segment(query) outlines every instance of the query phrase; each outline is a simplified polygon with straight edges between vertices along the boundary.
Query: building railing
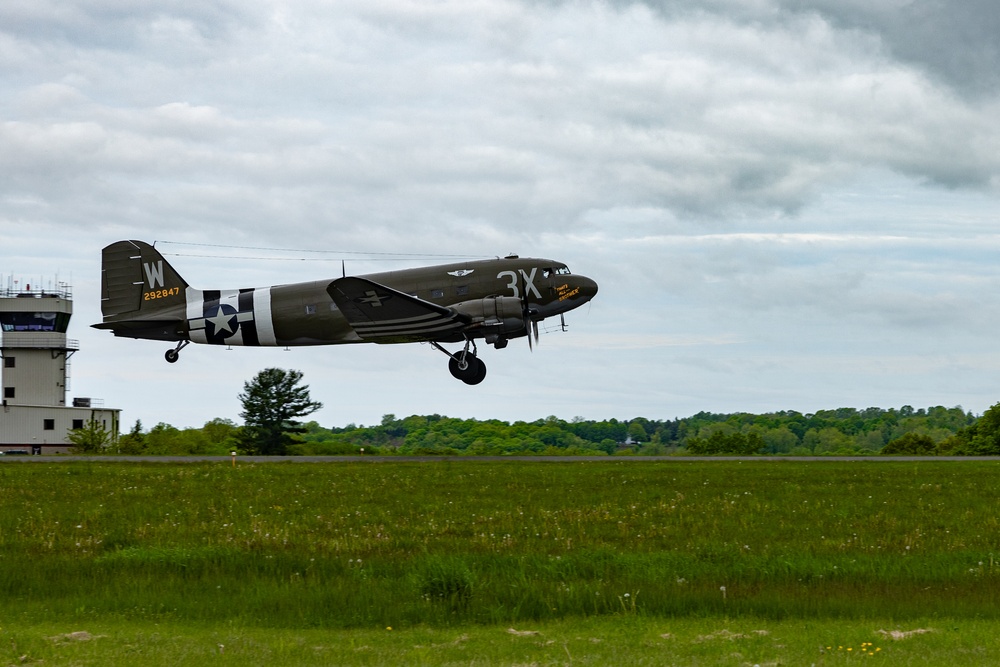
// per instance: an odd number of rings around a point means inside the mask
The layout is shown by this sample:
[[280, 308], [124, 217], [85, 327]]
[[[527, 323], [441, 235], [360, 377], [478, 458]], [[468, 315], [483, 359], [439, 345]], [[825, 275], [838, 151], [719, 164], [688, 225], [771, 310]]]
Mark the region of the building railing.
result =
[[72, 406], [76, 408], [86, 408], [103, 409], [105, 406], [105, 400], [102, 398], [80, 397], [74, 397], [72, 401]]
[[59, 283], [54, 287], [51, 286], [47, 287], [38, 286], [33, 288], [29, 283], [22, 286], [9, 284], [6, 286], [0, 286], [0, 298], [55, 298], [72, 299], [72, 288], [69, 284], [63, 283]]
[[79, 341], [75, 339], [67, 339], [64, 334], [40, 332], [4, 332], [0, 338], [0, 349], [54, 349], [70, 351], [79, 351]]

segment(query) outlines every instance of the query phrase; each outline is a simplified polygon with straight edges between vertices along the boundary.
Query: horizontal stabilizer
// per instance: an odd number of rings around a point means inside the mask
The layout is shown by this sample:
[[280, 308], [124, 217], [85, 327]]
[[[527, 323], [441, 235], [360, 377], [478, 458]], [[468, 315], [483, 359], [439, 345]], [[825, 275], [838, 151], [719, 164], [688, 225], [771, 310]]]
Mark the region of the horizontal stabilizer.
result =
[[94, 329], [111, 330], [115, 336], [120, 337], [169, 341], [176, 341], [185, 338], [185, 320], [171, 319], [169, 320], [124, 320], [100, 323], [91, 325]]

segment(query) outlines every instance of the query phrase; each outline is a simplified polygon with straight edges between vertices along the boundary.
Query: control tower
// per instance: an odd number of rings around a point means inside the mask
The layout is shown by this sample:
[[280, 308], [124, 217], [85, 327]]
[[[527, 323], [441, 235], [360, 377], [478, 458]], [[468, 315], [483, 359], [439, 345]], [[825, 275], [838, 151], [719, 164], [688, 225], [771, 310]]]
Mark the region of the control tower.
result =
[[70, 429], [83, 428], [91, 419], [117, 439], [120, 409], [104, 409], [102, 402], [87, 398], [74, 398], [72, 407], [66, 405], [70, 360], [79, 347], [79, 343], [66, 337], [72, 313], [72, 294], [69, 286], [60, 282], [56, 288], [32, 288], [29, 283], [19, 288], [16, 283], [0, 289], [0, 356], [2, 360], [2, 408], [0, 412], [0, 453], [56, 453], [66, 451], [71, 445], [67, 436]]

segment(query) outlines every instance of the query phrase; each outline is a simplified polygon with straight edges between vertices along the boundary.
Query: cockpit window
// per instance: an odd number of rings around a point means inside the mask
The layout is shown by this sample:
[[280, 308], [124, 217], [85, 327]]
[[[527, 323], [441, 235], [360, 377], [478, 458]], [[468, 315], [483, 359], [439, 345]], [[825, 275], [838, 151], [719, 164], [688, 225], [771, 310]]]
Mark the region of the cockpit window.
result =
[[551, 274], [560, 275], [570, 275], [571, 273], [569, 269], [565, 266], [555, 266], [557, 267], [542, 268], [542, 278], [548, 278]]

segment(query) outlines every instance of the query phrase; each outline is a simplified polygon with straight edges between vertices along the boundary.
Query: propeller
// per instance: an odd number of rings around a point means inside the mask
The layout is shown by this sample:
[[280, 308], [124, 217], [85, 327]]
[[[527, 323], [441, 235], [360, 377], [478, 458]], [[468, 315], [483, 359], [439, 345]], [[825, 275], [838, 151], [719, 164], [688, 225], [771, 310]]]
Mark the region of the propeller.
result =
[[533, 351], [534, 344], [538, 343], [539, 334], [538, 323], [533, 317], [526, 298], [523, 298], [523, 316], [528, 340], [529, 350]]
[[[528, 301], [527, 289], [521, 289], [522, 297], [521, 296], [522, 305], [522, 313], [528, 340], [529, 350], [533, 351], [534, 344], [538, 344], [539, 334], [538, 322], [533, 318], [533, 314]], [[534, 343], [531, 339], [534, 338]]]

